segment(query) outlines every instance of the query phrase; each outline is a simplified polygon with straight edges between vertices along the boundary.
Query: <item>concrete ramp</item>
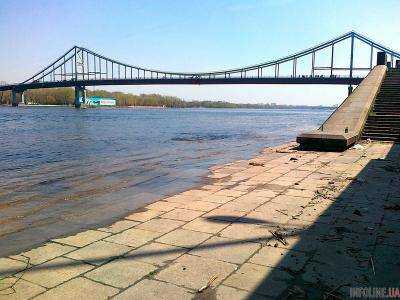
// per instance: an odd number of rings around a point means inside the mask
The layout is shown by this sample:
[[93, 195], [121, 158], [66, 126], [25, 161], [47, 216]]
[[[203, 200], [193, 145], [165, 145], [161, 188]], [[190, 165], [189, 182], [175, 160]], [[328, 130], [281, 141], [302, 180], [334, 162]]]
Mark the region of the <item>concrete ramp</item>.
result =
[[375, 66], [360, 84], [330, 116], [319, 129], [306, 133], [302, 133], [297, 137], [297, 141], [302, 149], [337, 150], [343, 150], [351, 146], [360, 138], [365, 122], [372, 107], [376, 96], [385, 77], [387, 67], [383, 65]]

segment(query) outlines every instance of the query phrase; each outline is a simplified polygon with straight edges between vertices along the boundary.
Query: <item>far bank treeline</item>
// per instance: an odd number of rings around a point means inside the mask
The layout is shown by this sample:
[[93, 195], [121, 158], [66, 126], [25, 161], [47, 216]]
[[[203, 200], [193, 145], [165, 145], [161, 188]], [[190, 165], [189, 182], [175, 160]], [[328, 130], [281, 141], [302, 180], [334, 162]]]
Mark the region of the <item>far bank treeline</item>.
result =
[[[87, 90], [87, 96], [113, 97], [113, 98], [117, 99], [117, 105], [122, 107], [131, 106], [169, 107], [178, 108], [194, 108], [198, 107], [211, 108], [259, 108], [263, 109], [276, 108], [322, 108], [322, 106], [315, 106], [311, 107], [307, 106], [296, 106], [269, 104], [239, 104], [221, 101], [185, 101], [177, 97], [160, 95], [158, 94], [146, 94], [136, 95], [128, 93], [118, 92], [111, 92], [103, 90], [97, 90], [93, 91]], [[45, 89], [29, 90], [25, 92], [25, 102], [30, 104], [53, 105], [73, 105], [74, 99], [74, 89], [70, 88], [54, 88], [52, 89]], [[0, 104], [6, 105], [11, 103], [11, 92], [0, 92]]]

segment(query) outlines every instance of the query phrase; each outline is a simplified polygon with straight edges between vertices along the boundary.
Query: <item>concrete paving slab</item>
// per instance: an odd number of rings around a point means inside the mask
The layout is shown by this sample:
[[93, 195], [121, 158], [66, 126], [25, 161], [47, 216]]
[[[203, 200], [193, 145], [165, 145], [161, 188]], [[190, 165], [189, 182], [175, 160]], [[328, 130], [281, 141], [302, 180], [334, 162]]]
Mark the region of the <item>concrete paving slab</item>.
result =
[[18, 276], [28, 281], [47, 288], [51, 288], [56, 286], [60, 284], [92, 269], [93, 266], [67, 258], [59, 257], [52, 260], [42, 264], [20, 273]]
[[277, 195], [276, 191], [271, 190], [267, 189], [260, 188], [256, 188], [256, 189], [247, 194], [247, 196], [251, 197], [266, 198], [273, 198]]
[[214, 236], [201, 244], [188, 253], [194, 255], [218, 260], [237, 264], [241, 264], [248, 260], [260, 247], [260, 245], [256, 243], [251, 243], [239, 242], [235, 240], [227, 238]]
[[59, 243], [77, 247], [83, 247], [93, 242], [104, 238], [110, 235], [110, 233], [94, 230], [89, 230], [77, 234], [72, 236], [70, 236], [63, 238], [55, 239], [52, 241]]
[[262, 211], [255, 210], [257, 211], [252, 211], [245, 216], [250, 219], [259, 220], [260, 225], [261, 224], [266, 224], [279, 226], [281, 224], [285, 224], [290, 218], [291, 220], [292, 215], [286, 211], [277, 209], [272, 209], [270, 210], [266, 209]]
[[182, 207], [187, 203], [193, 201], [198, 200], [195, 196], [191, 195], [185, 195], [182, 193], [163, 199], [163, 201], [167, 201], [168, 202], [181, 204], [183, 205], [178, 207]]
[[166, 233], [175, 229], [185, 224], [185, 222], [177, 220], [166, 219], [162, 218], [154, 218], [135, 227], [137, 229], [142, 229], [146, 231], [150, 231], [158, 233]]
[[178, 220], [183, 221], [190, 221], [204, 214], [204, 212], [200, 211], [185, 209], [177, 208], [170, 211], [163, 215], [163, 218]]
[[42, 287], [27, 281], [14, 277], [9, 277], [0, 281], [0, 300], [10, 300], [25, 299], [29, 299], [47, 290]]
[[132, 213], [126, 217], [125, 218], [129, 220], [143, 222], [147, 221], [160, 215], [164, 213], [163, 211], [154, 210], [148, 209], [144, 209], [144, 211]]
[[0, 258], [0, 279], [14, 274], [28, 267], [30, 265], [26, 262], [21, 261], [8, 258]]
[[[254, 242], [264, 243], [270, 241], [273, 237], [271, 230], [274, 228], [267, 224], [264, 226], [260, 226], [256, 224], [250, 223], [245, 223], [237, 222], [239, 223], [234, 223], [230, 225], [219, 233], [219, 236], [233, 239], [245, 241]], [[248, 219], [249, 222], [252, 219]], [[255, 218], [254, 220], [258, 222]]]
[[[224, 281], [224, 285], [226, 285], [237, 288], [249, 291], [253, 293], [274, 297], [278, 298], [288, 287], [288, 282], [292, 277], [287, 273], [283, 271], [277, 271], [273, 268], [258, 265], [254, 264], [246, 263], [238, 270], [230, 276]], [[275, 278], [270, 278], [272, 274]]]
[[159, 211], [163, 212], [167, 212], [172, 210], [178, 207], [182, 207], [183, 206], [179, 203], [173, 203], [165, 201], [159, 201], [155, 202], [146, 206], [147, 209]]
[[88, 300], [107, 299], [112, 296], [118, 293], [119, 290], [114, 288], [97, 283], [85, 278], [79, 277], [63, 284], [40, 295], [36, 299], [40, 300], [49, 299], [65, 299], [70, 300], [83, 299]]
[[241, 196], [247, 193], [247, 191], [246, 189], [242, 190], [240, 190], [233, 188], [227, 188], [229, 189], [224, 189], [217, 192], [212, 195], [215, 196], [220, 196], [231, 197], [236, 198]]
[[190, 222], [189, 222], [182, 227], [184, 229], [208, 233], [216, 233], [228, 226], [228, 224], [224, 222], [223, 223], [219, 222], [211, 221], [205, 218], [199, 217]]
[[228, 202], [234, 199], [234, 197], [230, 195], [225, 195], [217, 194], [219, 195], [213, 194], [200, 198], [205, 201], [214, 203], [221, 204]]
[[65, 256], [72, 259], [84, 261], [93, 265], [101, 265], [117, 257], [121, 256], [131, 250], [132, 248], [127, 246], [109, 242], [103, 241], [98, 241], [89, 245], [67, 254]]
[[128, 300], [135, 299], [158, 300], [186, 300], [193, 299], [194, 295], [192, 291], [169, 283], [153, 280], [145, 279], [130, 288], [119, 294], [113, 299], [120, 300], [124, 299]]
[[252, 257], [249, 262], [260, 265], [277, 268], [288, 269], [294, 272], [297, 272], [301, 270], [305, 264], [307, 260], [307, 256], [303, 252], [299, 252], [276, 247], [265, 246]]
[[307, 190], [303, 189], [296, 189], [296, 187], [292, 188], [294, 189], [291, 188], [284, 192], [284, 195], [290, 196], [301, 197], [310, 198], [314, 196], [314, 191]]
[[220, 207], [222, 209], [236, 211], [248, 212], [253, 210], [262, 204], [271, 200], [267, 198], [255, 197], [249, 197], [246, 195], [243, 196], [238, 198], [230, 202], [225, 204]]
[[[256, 208], [255, 211], [256, 212], [264, 213], [263, 214], [266, 218], [268, 216], [272, 219], [280, 220], [281, 224], [282, 223], [286, 222], [281, 218], [288, 219], [282, 216], [282, 214], [289, 217], [289, 220], [292, 216], [296, 216], [301, 213], [305, 205], [307, 205], [309, 200], [305, 201], [291, 201], [290, 197], [283, 197], [288, 198], [287, 201], [272, 202], [268, 202]], [[305, 198], [293, 197], [299, 199], [303, 199]]]
[[133, 260], [128, 257], [124, 257], [112, 261], [97, 268], [96, 269], [85, 274], [85, 278], [86, 277], [95, 281], [118, 288], [125, 288], [129, 286], [157, 269], [157, 267], [146, 263]]
[[188, 248], [192, 248], [201, 243], [210, 237], [211, 235], [206, 233], [188, 230], [186, 229], [177, 229], [157, 239], [156, 241], [166, 244]]
[[231, 223], [235, 221], [246, 214], [247, 213], [243, 211], [233, 210], [222, 206], [202, 215], [202, 219], [203, 218], [210, 220], [216, 223]]
[[21, 253], [21, 256], [22, 255], [29, 258], [29, 263], [34, 265], [42, 263], [63, 255], [76, 249], [75, 247], [65, 245], [61, 245], [56, 243], [46, 243], [44, 245], [26, 252]]
[[145, 244], [161, 235], [161, 233], [156, 232], [152, 231], [135, 228], [131, 228], [131, 229], [126, 230], [118, 234], [113, 235], [105, 239], [106, 242], [110, 242], [128, 246], [133, 247], [138, 247]]
[[170, 245], [154, 242], [149, 244], [145, 245], [130, 252], [125, 255], [127, 258], [148, 263], [159, 266], [164, 266], [171, 262], [188, 251], [190, 251], [187, 249]]
[[209, 202], [203, 201], [191, 201], [186, 203], [185, 203], [183, 207], [187, 209], [194, 210], [196, 210], [206, 212], [210, 211], [221, 205], [218, 203]]
[[216, 290], [216, 299], [220, 299], [239, 300], [252, 299], [257, 300], [266, 299], [265, 297], [260, 295], [256, 295], [250, 292], [223, 285], [220, 285]]
[[207, 284], [212, 277], [217, 276], [217, 278], [213, 284], [217, 284], [223, 280], [232, 272], [237, 268], [236, 265], [211, 259], [185, 254], [172, 263], [170, 266], [165, 269], [160, 271], [155, 277], [157, 279], [197, 290]]
[[137, 221], [124, 220], [120, 220], [122, 221], [118, 221], [106, 227], [99, 228], [96, 230], [112, 233], [118, 233], [125, 230], [133, 227], [141, 223]]

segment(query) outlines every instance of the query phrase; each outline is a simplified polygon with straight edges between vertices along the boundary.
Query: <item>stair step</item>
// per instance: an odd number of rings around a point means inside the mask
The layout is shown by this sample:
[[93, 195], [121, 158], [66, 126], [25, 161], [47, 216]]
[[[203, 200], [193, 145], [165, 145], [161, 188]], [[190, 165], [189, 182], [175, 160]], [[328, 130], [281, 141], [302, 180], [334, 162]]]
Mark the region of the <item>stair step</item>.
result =
[[365, 131], [365, 135], [374, 136], [382, 136], [396, 138], [400, 138], [400, 134], [398, 133], [383, 133], [375, 132], [377, 133], [370, 132], [372, 133], [366, 132]]
[[388, 103], [392, 102], [397, 104], [398, 103], [400, 102], [400, 96], [398, 97], [385, 97], [381, 95], [377, 95], [376, 100], [375, 98], [375, 103], [379, 103], [380, 102], [384, 103]]
[[390, 128], [386, 130], [380, 129], [376, 128], [378, 129], [366, 129], [362, 132], [365, 134], [372, 134], [389, 135], [396, 135], [400, 137], [400, 130], [394, 130], [394, 131], [390, 129]]
[[399, 115], [400, 113], [400, 111], [398, 109], [382, 108], [376, 107], [378, 108], [374, 108], [373, 112], [372, 112], [373, 114], [380, 115], [384, 114], [385, 115], [389, 114], [394, 115]]
[[[396, 93], [390, 92], [392, 93], [386, 92], [381, 90], [378, 94], [380, 97], [386, 96], [387, 97], [398, 97], [400, 94], [400, 93]], [[399, 88], [400, 90], [400, 87]]]
[[384, 130], [388, 129], [399, 130], [400, 128], [400, 124], [397, 124], [397, 126], [387, 125], [388, 124], [383, 125], [379, 124], [365, 124], [364, 129], [380, 129]]
[[363, 133], [362, 137], [365, 138], [375, 139], [382, 140], [400, 141], [400, 137], [399, 135], [395, 136], [392, 136], [384, 134], [383, 135], [379, 134], [366, 134], [368, 133], [364, 134]]
[[367, 136], [362, 136], [362, 139], [365, 140], [367, 139], [379, 141], [383, 141], [392, 142], [398, 144], [396, 143], [400, 143], [400, 139], [394, 138], [395, 139], [391, 138], [383, 137]]
[[391, 127], [398, 128], [400, 127], [400, 123], [388, 122], [373, 122], [367, 121], [365, 124], [366, 128], [367, 126], [384, 127]]
[[392, 104], [396, 106], [397, 105], [399, 105], [400, 101], [400, 96], [396, 98], [392, 97], [387, 97], [377, 96], [377, 98], [375, 100], [374, 104], [388, 104], [388, 105]]
[[363, 136], [376, 137], [382, 137], [396, 139], [400, 139], [400, 135], [398, 133], [392, 134], [393, 133], [389, 133], [383, 132], [385, 133], [373, 132], [366, 132], [368, 131], [362, 133]]
[[383, 106], [396, 107], [400, 107], [400, 101], [394, 101], [390, 100], [386, 101], [378, 100], [379, 99], [375, 100], [374, 106]]
[[362, 132], [362, 138], [365, 139], [400, 142], [400, 70], [396, 69], [389, 69], [376, 98], [373, 109], [373, 114], [369, 115]]
[[368, 116], [368, 119], [372, 121], [392, 122], [400, 122], [400, 117], [395, 115], [380, 115], [372, 114]]
[[379, 94], [399, 94], [400, 85], [398, 88], [396, 85], [396, 88], [392, 89], [387, 88], [383, 87], [380, 88]]
[[382, 86], [379, 93], [382, 94], [400, 94], [400, 92], [396, 89], [398, 88], [391, 90], [392, 89], [382, 88]]
[[374, 110], [373, 113], [380, 116], [381, 115], [388, 115], [388, 114], [400, 116], [400, 111], [398, 112], [394, 112], [391, 110], [381, 110], [377, 109], [379, 110]]
[[[397, 120], [400, 120], [400, 119], [397, 115], [389, 114], [388, 115], [382, 116], [379, 117], [382, 118]], [[370, 117], [374, 117], [374, 115], [370, 115]]]
[[363, 134], [363, 136], [361, 137], [366, 138], [374, 139], [385, 140], [393, 140], [400, 141], [400, 137], [397, 136], [397, 137], [383, 135], [369, 134]]
[[376, 106], [375, 106], [373, 110], [373, 113], [378, 112], [386, 112], [387, 114], [398, 115], [399, 112], [400, 114], [400, 108], [398, 107]]

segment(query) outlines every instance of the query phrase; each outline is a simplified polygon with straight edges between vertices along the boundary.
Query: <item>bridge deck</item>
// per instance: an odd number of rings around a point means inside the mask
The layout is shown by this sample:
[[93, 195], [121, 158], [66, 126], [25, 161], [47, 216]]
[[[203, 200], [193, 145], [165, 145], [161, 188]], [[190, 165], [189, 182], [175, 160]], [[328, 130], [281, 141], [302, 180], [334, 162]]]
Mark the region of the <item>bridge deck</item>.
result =
[[30, 89], [49, 88], [63, 87], [86, 86], [117, 85], [211, 85], [242, 84], [323, 84], [346, 85], [357, 85], [364, 79], [360, 77], [294, 77], [267, 77], [263, 78], [215, 78], [187, 79], [175, 79], [177, 78], [170, 79], [166, 78], [162, 79], [121, 79], [73, 80], [49, 82], [39, 82], [20, 84], [15, 84], [0, 86], [0, 91], [6, 91], [11, 90], [22, 91]]

